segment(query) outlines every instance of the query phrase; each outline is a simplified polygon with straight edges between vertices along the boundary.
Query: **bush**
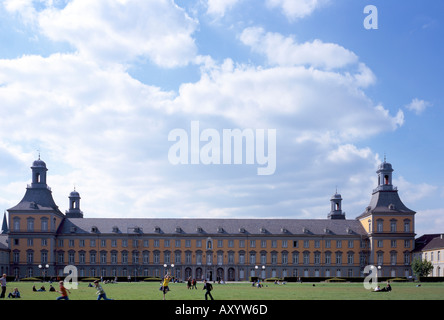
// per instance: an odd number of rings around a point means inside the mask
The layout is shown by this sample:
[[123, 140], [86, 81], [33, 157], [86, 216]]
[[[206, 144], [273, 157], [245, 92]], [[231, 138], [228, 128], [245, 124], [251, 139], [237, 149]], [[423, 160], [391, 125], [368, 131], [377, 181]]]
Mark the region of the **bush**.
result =
[[20, 281], [25, 281], [34, 282], [38, 282], [42, 281], [41, 279], [33, 277], [27, 277], [25, 278], [21, 278]]
[[88, 282], [92, 282], [97, 280], [101, 280], [99, 278], [91, 277], [86, 277], [88, 278], [83, 278], [79, 281]]
[[333, 278], [328, 279], [325, 281], [329, 283], [332, 282], [346, 282], [346, 280], [342, 278], [339, 278], [335, 277]]
[[160, 282], [162, 279], [158, 277], [147, 277], [149, 278], [144, 278], [143, 281], [148, 282]]

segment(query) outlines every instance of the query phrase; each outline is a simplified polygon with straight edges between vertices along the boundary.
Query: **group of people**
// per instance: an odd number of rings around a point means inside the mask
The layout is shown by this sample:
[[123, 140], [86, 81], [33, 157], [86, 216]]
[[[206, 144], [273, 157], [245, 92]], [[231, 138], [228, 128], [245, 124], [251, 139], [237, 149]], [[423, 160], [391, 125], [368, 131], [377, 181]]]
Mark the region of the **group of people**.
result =
[[[170, 290], [168, 285], [172, 278], [170, 274], [167, 273], [164, 277], [162, 281], [160, 289], [163, 293], [163, 300], [166, 300], [166, 293]], [[208, 296], [211, 300], [215, 300], [214, 299], [212, 295], [211, 292], [213, 288], [212, 284], [205, 279], [204, 281], [204, 285], [202, 290], [206, 290], [205, 296], [205, 300], [208, 300]], [[187, 289], [197, 289], [197, 283], [196, 279], [191, 280], [191, 278], [189, 278], [187, 282]]]
[[386, 287], [382, 288], [378, 285], [374, 290], [374, 292], [390, 292], [392, 290], [391, 286], [389, 282], [388, 281]]

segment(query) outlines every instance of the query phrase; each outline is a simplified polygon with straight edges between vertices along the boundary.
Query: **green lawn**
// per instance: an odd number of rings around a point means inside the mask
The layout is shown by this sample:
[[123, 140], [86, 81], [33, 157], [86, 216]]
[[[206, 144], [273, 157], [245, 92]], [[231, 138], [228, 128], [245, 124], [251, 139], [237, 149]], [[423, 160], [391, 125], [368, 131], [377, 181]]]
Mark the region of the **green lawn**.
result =
[[[431, 300], [444, 299], [444, 283], [422, 283], [418, 288], [417, 283], [392, 283], [393, 292], [376, 293], [365, 289], [362, 283], [314, 283], [290, 283], [283, 285], [278, 285], [271, 283], [262, 288], [251, 287], [251, 283], [230, 283], [228, 284], [214, 284], [212, 294], [216, 300]], [[102, 284], [108, 297], [117, 300], [163, 300], [163, 295], [159, 288], [159, 283], [153, 282], [144, 282], [130, 283], [123, 282], [116, 284]], [[20, 300], [54, 300], [60, 295], [56, 292], [32, 292], [33, 284], [38, 288], [43, 284], [39, 282], [9, 282], [7, 288], [7, 295], [16, 286], [19, 290], [22, 296]], [[198, 290], [188, 290], [185, 283], [170, 283], [171, 291], [166, 294], [166, 300], [204, 300], [203, 284], [198, 282]], [[80, 282], [77, 289], [71, 289], [70, 300], [93, 300], [97, 298], [95, 288], [88, 287], [88, 283]], [[54, 287], [58, 290], [58, 283], [53, 283]], [[49, 283], [43, 283], [48, 290]], [[386, 283], [381, 283], [382, 287]]]

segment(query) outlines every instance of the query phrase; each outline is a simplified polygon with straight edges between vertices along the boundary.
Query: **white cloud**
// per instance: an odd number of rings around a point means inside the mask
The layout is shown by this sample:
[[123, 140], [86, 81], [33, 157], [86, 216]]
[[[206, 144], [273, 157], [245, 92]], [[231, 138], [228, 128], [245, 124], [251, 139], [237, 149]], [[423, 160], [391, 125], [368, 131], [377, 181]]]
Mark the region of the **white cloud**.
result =
[[197, 48], [192, 35], [197, 27], [198, 23], [187, 15], [185, 11], [169, 0], [130, 0], [73, 0], [61, 9], [49, 2], [38, 12], [33, 6], [33, 1], [8, 1], [5, 6], [8, 11], [20, 13], [25, 21], [36, 25], [42, 34], [54, 41], [70, 43], [82, 55], [88, 58], [103, 62], [129, 63], [137, 59], [148, 59], [159, 66], [169, 68], [187, 65], [195, 59]]
[[327, 0], [267, 0], [266, 3], [271, 8], [280, 7], [283, 13], [290, 21], [310, 15], [313, 11], [320, 7], [324, 5], [329, 1]]
[[[267, 57], [268, 62], [272, 65], [286, 66], [301, 65], [308, 65], [317, 68], [324, 68], [329, 69], [346, 67], [357, 63], [358, 57], [352, 52], [334, 43], [325, 43], [318, 39], [311, 42], [297, 43], [293, 37], [285, 37], [278, 33], [265, 32], [263, 28], [254, 27], [244, 29], [239, 39], [245, 44], [251, 47], [253, 51], [263, 54]], [[366, 70], [368, 74], [369, 69]]]
[[226, 11], [234, 7], [240, 0], [208, 0], [208, 6], [207, 13], [209, 14], [223, 17], [224, 16]]
[[418, 115], [422, 113], [425, 109], [431, 105], [429, 102], [415, 98], [407, 105], [406, 106], [407, 109], [414, 112]]

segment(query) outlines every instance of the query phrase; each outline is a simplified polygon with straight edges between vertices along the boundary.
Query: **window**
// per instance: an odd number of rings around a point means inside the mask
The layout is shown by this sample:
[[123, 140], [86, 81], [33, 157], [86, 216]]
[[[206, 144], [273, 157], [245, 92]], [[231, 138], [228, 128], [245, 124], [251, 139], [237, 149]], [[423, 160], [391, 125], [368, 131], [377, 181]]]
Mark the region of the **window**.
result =
[[265, 252], [261, 253], [261, 255], [260, 259], [261, 259], [260, 263], [264, 265], [267, 263], [267, 256]]
[[391, 220], [390, 223], [390, 231], [392, 232], [396, 232], [396, 220]]
[[408, 220], [404, 221], [404, 232], [410, 232], [410, 222], [411, 221]]
[[106, 252], [101, 252], [100, 255], [100, 263], [102, 264], [106, 264], [107, 262], [107, 256]]
[[342, 248], [342, 241], [341, 240], [337, 240], [336, 243], [336, 248]]
[[305, 264], [309, 264], [310, 253], [308, 252], [304, 252], [303, 255], [303, 263]]
[[383, 222], [382, 220], [378, 220], [377, 223], [377, 232], [383, 232]]
[[75, 253], [71, 251], [68, 254], [68, 263], [72, 265], [75, 263]]
[[315, 252], [314, 255], [314, 263], [316, 264], [320, 264], [321, 259], [321, 255], [320, 252]]
[[336, 255], [336, 264], [338, 265], [342, 264], [342, 254], [341, 252], [337, 252]]
[[293, 264], [299, 264], [299, 252], [293, 252], [292, 258], [293, 262]]
[[325, 264], [331, 264], [331, 252], [326, 252], [325, 255]]
[[13, 220], [13, 230], [16, 231], [20, 231], [20, 218], [14, 217]]
[[28, 220], [27, 218], [27, 231], [30, 232], [34, 231], [34, 220], [33, 218], [29, 218]]
[[46, 218], [42, 218], [41, 221], [41, 230], [44, 231], [48, 231], [48, 219]]
[[347, 253], [347, 263], [350, 265], [354, 264], [354, 255], [351, 251], [350, 253]]

